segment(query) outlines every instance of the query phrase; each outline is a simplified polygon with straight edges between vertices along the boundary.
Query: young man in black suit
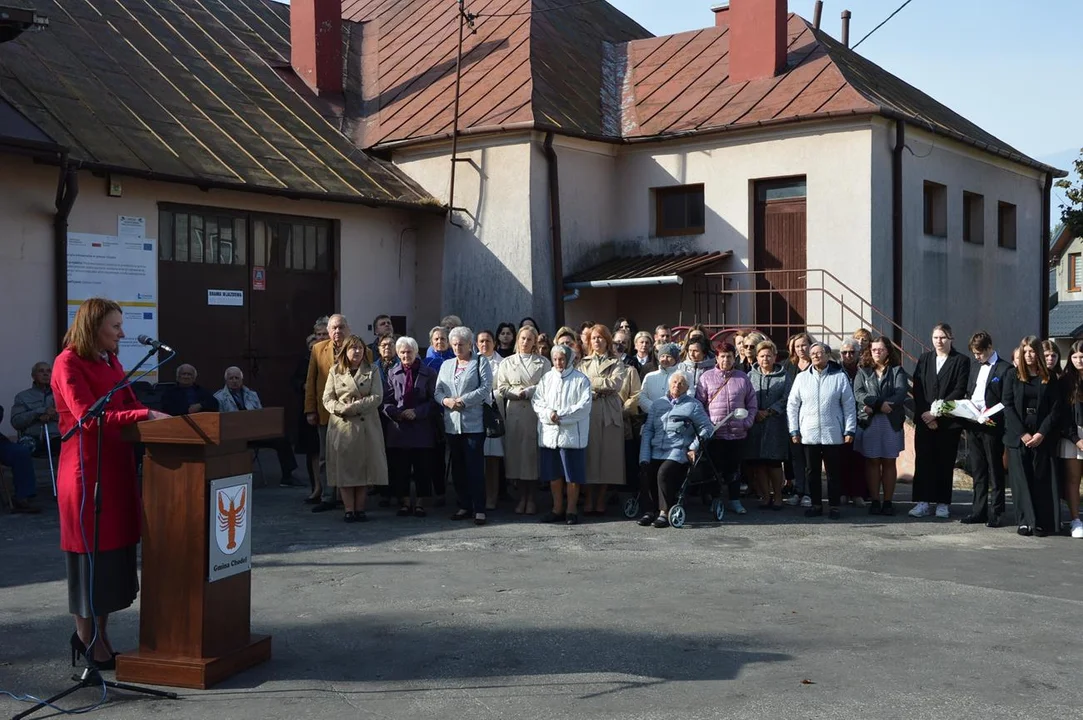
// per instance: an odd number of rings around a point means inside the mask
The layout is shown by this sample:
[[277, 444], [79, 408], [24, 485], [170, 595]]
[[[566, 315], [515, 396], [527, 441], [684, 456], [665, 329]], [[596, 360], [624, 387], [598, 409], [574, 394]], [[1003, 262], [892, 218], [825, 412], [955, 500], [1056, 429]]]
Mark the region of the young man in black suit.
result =
[[[992, 416], [995, 425], [991, 426], [971, 423], [968, 428], [968, 460], [973, 480], [973, 501], [971, 513], [960, 521], [965, 524], [985, 523], [989, 527], [999, 527], [1005, 508], [1005, 485], [1003, 412]], [[971, 336], [969, 349], [974, 358], [970, 368], [966, 396], [982, 410], [1000, 404], [1008, 373], [1013, 371], [1012, 365], [999, 357], [993, 347], [993, 340], [987, 332], [980, 331]]]

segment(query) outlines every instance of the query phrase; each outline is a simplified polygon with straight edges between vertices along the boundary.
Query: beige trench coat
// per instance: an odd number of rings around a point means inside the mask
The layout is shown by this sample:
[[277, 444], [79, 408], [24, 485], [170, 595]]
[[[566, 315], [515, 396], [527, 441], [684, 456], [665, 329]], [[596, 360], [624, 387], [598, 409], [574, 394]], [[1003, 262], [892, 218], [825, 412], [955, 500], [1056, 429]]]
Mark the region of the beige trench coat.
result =
[[330, 369], [323, 395], [323, 405], [329, 413], [327, 436], [326, 469], [328, 483], [334, 487], [388, 486], [388, 478], [383, 433], [378, 411], [383, 399], [383, 386], [377, 369], [371, 364], [363, 363], [354, 374], [342, 373], [335, 366]]
[[589, 437], [586, 460], [587, 468], [587, 484], [623, 484], [625, 481], [623, 399], [620, 391], [627, 381], [629, 368], [616, 358], [591, 356], [581, 361], [579, 369], [590, 380], [593, 400], [591, 408]]
[[[495, 380], [495, 392], [505, 416], [506, 430], [504, 444], [506, 476], [510, 479], [536, 481], [539, 477], [538, 450], [538, 420], [531, 403], [535, 388], [543, 375], [552, 367], [550, 361], [538, 355], [515, 354], [504, 359], [498, 367]], [[523, 399], [518, 398], [519, 391], [526, 391]]]

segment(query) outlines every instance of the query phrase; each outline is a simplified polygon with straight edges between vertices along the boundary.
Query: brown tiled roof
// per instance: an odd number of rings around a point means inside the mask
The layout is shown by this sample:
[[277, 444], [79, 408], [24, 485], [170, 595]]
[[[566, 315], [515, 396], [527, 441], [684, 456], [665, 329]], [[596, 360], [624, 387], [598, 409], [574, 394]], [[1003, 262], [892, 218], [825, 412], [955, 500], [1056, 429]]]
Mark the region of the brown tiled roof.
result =
[[[621, 43], [651, 34], [608, 3], [573, 4], [565, 0], [472, 0], [467, 9], [478, 17], [464, 39], [459, 129], [465, 132], [530, 127], [546, 127], [576, 134], [603, 135], [603, 57], [608, 43]], [[358, 24], [348, 28], [347, 111], [355, 121], [354, 137], [366, 147], [408, 140], [444, 136], [452, 133], [456, 58], [458, 53], [458, 10], [454, 0], [343, 0], [343, 17]]]
[[1056, 170], [1029, 158], [919, 90], [906, 83], [791, 13], [788, 19], [787, 71], [775, 77], [740, 83], [729, 83], [729, 26], [722, 26], [662, 37], [631, 41], [624, 54], [629, 82], [622, 99], [621, 126], [624, 139], [726, 130], [811, 119], [867, 114], [876, 114], [902, 119], [926, 129], [1045, 171]]
[[289, 45], [288, 11], [268, 0], [82, 0], [47, 4], [50, 28], [0, 45], [0, 96], [70, 152], [70, 158], [88, 166], [183, 182], [335, 200], [376, 204], [431, 205], [429, 195], [394, 166], [361, 152], [288, 83]]
[[729, 259], [733, 253], [728, 250], [702, 253], [685, 253], [615, 258], [574, 274], [564, 280], [565, 287], [572, 288], [594, 282], [621, 280], [644, 280], [650, 278], [677, 276], [683, 277], [704, 272], [716, 265]]

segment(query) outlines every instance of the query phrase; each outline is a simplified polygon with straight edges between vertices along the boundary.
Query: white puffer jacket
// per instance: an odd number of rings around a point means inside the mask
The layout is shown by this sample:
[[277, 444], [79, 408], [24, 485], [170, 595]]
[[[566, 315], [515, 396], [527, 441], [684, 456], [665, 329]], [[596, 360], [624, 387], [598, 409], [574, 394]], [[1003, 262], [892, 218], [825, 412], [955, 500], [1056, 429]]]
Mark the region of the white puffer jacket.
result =
[[[560, 371], [554, 368], [545, 373], [537, 385], [531, 402], [538, 419], [538, 443], [540, 447], [555, 449], [579, 449], [587, 447], [589, 432], [592, 397], [590, 380], [581, 372], [570, 367]], [[553, 412], [557, 412], [559, 423], [553, 423], [550, 418]]]
[[649, 373], [643, 378], [642, 385], [638, 400], [638, 407], [644, 414], [648, 414], [655, 400], [667, 397], [669, 377], [679, 369], [675, 365], [670, 367], [663, 367]]
[[857, 421], [856, 404], [848, 377], [839, 364], [831, 361], [821, 373], [811, 367], [797, 374], [789, 395], [787, 410], [790, 435], [799, 435], [803, 445], [842, 445], [846, 436], [855, 436]]

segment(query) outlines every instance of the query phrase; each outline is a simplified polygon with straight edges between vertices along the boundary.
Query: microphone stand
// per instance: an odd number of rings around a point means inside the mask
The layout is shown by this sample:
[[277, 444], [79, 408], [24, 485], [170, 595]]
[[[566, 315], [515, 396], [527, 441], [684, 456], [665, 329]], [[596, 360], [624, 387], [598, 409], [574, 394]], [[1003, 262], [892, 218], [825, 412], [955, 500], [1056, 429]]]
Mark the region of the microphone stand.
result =
[[[77, 431], [81, 433], [85, 425], [92, 419], [97, 419], [97, 434], [96, 445], [97, 451], [94, 493], [94, 518], [93, 543], [91, 556], [90, 603], [93, 609], [93, 591], [99, 550], [100, 520], [102, 507], [101, 484], [103, 421], [106, 408], [116, 392], [127, 387], [131, 378], [159, 350], [152, 348], [116, 385], [94, 403], [69, 431], [62, 435], [61, 442], [69, 440]], [[111, 688], [137, 692], [161, 698], [177, 699], [177, 694], [103, 679], [92, 659], [93, 649], [100, 637], [97, 627], [97, 617], [92, 617], [96, 631], [86, 650], [87, 667], [78, 675], [71, 676], [75, 685], [37, 704], [20, 714], [13, 716], [12, 720], [20, 720], [80, 689], [95, 687]], [[106, 699], [103, 692], [102, 702]]]

